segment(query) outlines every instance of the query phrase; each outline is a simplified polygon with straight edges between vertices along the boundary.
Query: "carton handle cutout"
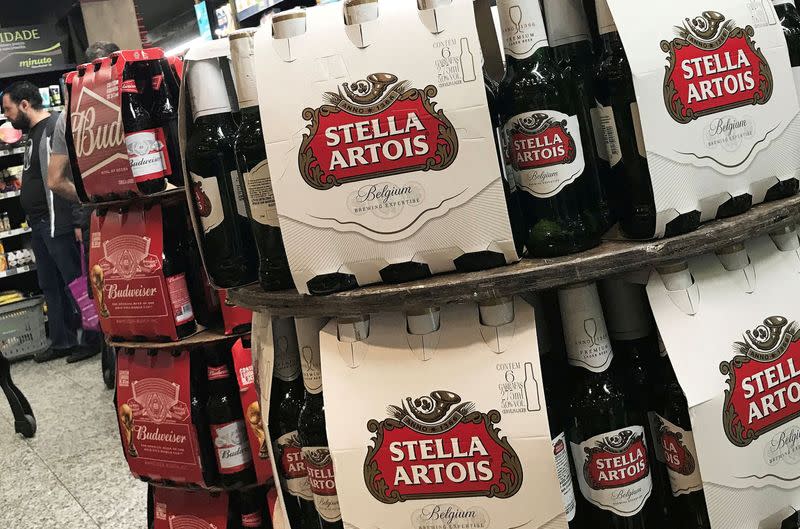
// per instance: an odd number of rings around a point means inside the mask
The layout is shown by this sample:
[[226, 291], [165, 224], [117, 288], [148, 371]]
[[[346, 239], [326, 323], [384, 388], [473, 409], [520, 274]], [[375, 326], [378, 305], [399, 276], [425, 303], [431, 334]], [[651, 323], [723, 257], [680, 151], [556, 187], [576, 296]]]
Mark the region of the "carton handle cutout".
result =
[[510, 347], [515, 333], [514, 319], [515, 319], [513, 298], [499, 298], [478, 304], [479, 327], [484, 343], [488, 346], [490, 350], [496, 354], [501, 354]]
[[699, 289], [690, 271], [686, 262], [656, 267], [664, 283], [669, 298], [678, 309], [688, 315], [695, 315], [699, 307]]
[[345, 31], [349, 39], [360, 49], [367, 48], [373, 41], [372, 36], [375, 24], [379, 16], [379, 7], [378, 0], [346, 0], [343, 4], [343, 14], [345, 26]]
[[451, 6], [452, 0], [417, 0], [418, 15], [423, 23], [433, 35], [441, 33], [445, 30], [445, 23], [442, 17], [442, 13], [439, 9]]
[[340, 340], [337, 344], [339, 355], [347, 366], [352, 369], [359, 367], [366, 357], [369, 347], [367, 343], [362, 341], [356, 342], [341, 342]]
[[438, 348], [441, 333], [438, 330], [424, 335], [414, 334], [406, 334], [407, 343], [414, 357], [423, 362], [427, 362], [433, 358]]
[[413, 335], [425, 335], [433, 333], [440, 329], [440, 309], [436, 307], [413, 311], [409, 311], [405, 313], [406, 321], [407, 333]]
[[743, 290], [748, 294], [753, 293], [756, 287], [756, 274], [746, 249], [744, 245], [740, 243], [726, 247], [717, 251], [716, 255], [727, 272], [741, 272], [739, 279]]
[[306, 11], [302, 8], [296, 8], [273, 15], [271, 22], [272, 27], [273, 47], [278, 56], [285, 62], [292, 62], [298, 58], [292, 54], [292, 39], [299, 37], [306, 33], [307, 27]]
[[352, 343], [364, 341], [369, 337], [370, 331], [370, 319], [369, 315], [355, 317], [341, 318], [337, 319], [337, 338], [340, 343]]
[[794, 225], [790, 225], [769, 234], [779, 251], [794, 254], [793, 262], [793, 266], [796, 273], [800, 273], [800, 238], [798, 238], [797, 227]]

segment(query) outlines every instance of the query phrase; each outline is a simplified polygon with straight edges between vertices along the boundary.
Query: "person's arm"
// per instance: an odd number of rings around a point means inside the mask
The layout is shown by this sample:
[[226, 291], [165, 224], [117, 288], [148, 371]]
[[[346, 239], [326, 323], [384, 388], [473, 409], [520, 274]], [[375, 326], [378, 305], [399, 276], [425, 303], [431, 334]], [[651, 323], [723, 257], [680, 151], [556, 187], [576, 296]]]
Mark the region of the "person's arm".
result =
[[73, 202], [79, 202], [79, 200], [74, 183], [68, 176], [70, 169], [70, 161], [67, 155], [51, 153], [50, 159], [47, 171], [47, 183], [49, 188], [55, 193]]

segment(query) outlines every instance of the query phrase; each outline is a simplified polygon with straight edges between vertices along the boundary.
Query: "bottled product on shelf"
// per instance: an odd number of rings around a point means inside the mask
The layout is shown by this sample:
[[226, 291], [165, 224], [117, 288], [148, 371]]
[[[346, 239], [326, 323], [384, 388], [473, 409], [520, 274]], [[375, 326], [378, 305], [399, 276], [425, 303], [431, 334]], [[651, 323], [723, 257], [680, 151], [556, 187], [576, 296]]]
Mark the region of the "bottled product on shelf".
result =
[[163, 207], [164, 223], [164, 240], [162, 256], [162, 268], [166, 282], [178, 340], [194, 334], [197, 330], [197, 325], [187, 277], [188, 270], [191, 266], [188, 257], [186, 224], [181, 220], [186, 218], [186, 205]]
[[232, 34], [230, 40], [233, 70], [236, 76], [238, 100], [241, 114], [241, 120], [234, 143], [242, 189], [245, 195], [248, 214], [259, 255], [259, 282], [266, 291], [293, 288], [293, 284], [281, 234], [266, 154], [256, 86], [254, 47], [254, 31], [246, 30]]
[[267, 502], [267, 492], [265, 488], [261, 487], [239, 492], [233, 496], [236, 506], [241, 524], [241, 529], [271, 529], [272, 525], [270, 519]]
[[[569, 96], [568, 81], [562, 75], [549, 43], [538, 0], [523, 0], [515, 2], [502, 0], [498, 3], [507, 61], [506, 75], [500, 86], [499, 104], [504, 142], [521, 191], [521, 204], [527, 227], [526, 248], [529, 255], [539, 257], [557, 256], [581, 251], [598, 245], [604, 226], [592, 154], [584, 152], [583, 136], [590, 134], [590, 130], [582, 130], [579, 118], [581, 102]], [[526, 20], [524, 39], [515, 34], [521, 29], [520, 20]]]
[[151, 80], [153, 92], [153, 103], [151, 113], [154, 122], [163, 132], [169, 164], [165, 175], [168, 182], [177, 187], [184, 186], [184, 180], [180, 155], [178, 128], [178, 86], [177, 78], [172, 72], [166, 59], [152, 61], [151, 68]]
[[257, 279], [258, 259], [237, 170], [233, 144], [236, 128], [221, 67], [218, 58], [193, 61], [187, 73], [193, 119], [184, 155], [189, 173], [193, 206], [200, 225], [201, 246], [207, 271], [214, 285], [221, 288], [229, 288], [249, 284]]

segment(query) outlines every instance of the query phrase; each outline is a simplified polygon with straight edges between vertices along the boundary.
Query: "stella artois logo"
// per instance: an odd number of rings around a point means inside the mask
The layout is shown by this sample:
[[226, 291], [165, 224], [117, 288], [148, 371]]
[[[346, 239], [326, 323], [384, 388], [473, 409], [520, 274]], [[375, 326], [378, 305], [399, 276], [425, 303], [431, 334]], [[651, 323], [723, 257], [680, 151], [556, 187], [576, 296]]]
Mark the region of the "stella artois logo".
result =
[[449, 391], [434, 391], [430, 395], [414, 399], [408, 398], [402, 407], [390, 406], [387, 413], [392, 417], [381, 421], [370, 420], [367, 427], [374, 434], [373, 445], [368, 451], [364, 465], [364, 477], [367, 488], [377, 500], [387, 504], [420, 499], [440, 499], [458, 497], [478, 497], [511, 498], [521, 489], [523, 478], [522, 464], [514, 449], [496, 426], [502, 415], [494, 409], [485, 414], [474, 410], [474, 404]]
[[643, 433], [636, 433], [631, 430], [623, 430], [615, 435], [606, 436], [595, 442], [594, 446], [584, 448], [586, 455], [583, 468], [584, 479], [591, 489], [601, 490], [624, 487], [637, 482], [649, 475], [649, 469], [646, 446]]
[[662, 50], [668, 54], [664, 86], [664, 95], [667, 111], [676, 122], [684, 124], [702, 116], [750, 105], [763, 105], [771, 98], [773, 90], [773, 79], [770, 67], [761, 51], [752, 39], [754, 32], [753, 27], [738, 28], [734, 21], [717, 12], [706, 11], [694, 19], [686, 19], [682, 26], [675, 27], [678, 36], [671, 41], [663, 40], [660, 45]]
[[575, 161], [577, 154], [575, 141], [569, 130], [565, 119], [560, 120], [543, 113], [534, 113], [529, 116], [516, 119], [508, 131], [510, 152], [513, 167], [517, 170], [540, 168], [563, 164], [569, 164]]
[[323, 190], [352, 182], [417, 171], [441, 171], [452, 164], [458, 154], [458, 141], [456, 130], [441, 110], [436, 110], [433, 99], [437, 94], [437, 87], [430, 85], [422, 89], [410, 88], [408, 81], [399, 81], [395, 75], [384, 73], [374, 73], [359, 81], [341, 86], [337, 93], [329, 92], [324, 95], [328, 103], [316, 109], [306, 107], [302, 117], [310, 122], [299, 151], [299, 170], [304, 180], [313, 188]]
[[686, 476], [693, 474], [696, 468], [696, 462], [691, 450], [684, 444], [683, 434], [679, 432], [673, 431], [657, 416], [658, 426], [658, 437], [664, 452], [665, 462], [670, 470], [679, 474]]
[[721, 374], [728, 376], [723, 413], [723, 425], [729, 441], [736, 446], [745, 447], [762, 435], [800, 416], [800, 324], [781, 316], [773, 316], [765, 319], [763, 324], [743, 334], [744, 341], [734, 343], [734, 351], [738, 354], [729, 362], [721, 362], [720, 367]]
[[150, 275], [161, 268], [161, 261], [157, 256], [150, 253], [151, 238], [137, 235], [120, 235], [102, 243], [104, 256], [98, 263], [105, 276], [114, 275], [123, 279], [129, 280], [142, 273]]

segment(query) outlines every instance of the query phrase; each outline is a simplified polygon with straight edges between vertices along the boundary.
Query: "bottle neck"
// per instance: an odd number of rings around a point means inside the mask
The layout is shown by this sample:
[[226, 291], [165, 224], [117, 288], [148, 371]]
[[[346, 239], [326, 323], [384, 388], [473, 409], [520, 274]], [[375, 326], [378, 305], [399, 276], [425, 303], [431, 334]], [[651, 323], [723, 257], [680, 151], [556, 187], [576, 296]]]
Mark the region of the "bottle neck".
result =
[[550, 45], [545, 27], [539, 0], [496, 0], [500, 19], [504, 49], [509, 69], [532, 68], [547, 62], [551, 59]]
[[607, 372], [610, 367], [614, 356], [596, 284], [582, 284], [560, 290], [558, 294], [562, 318], [568, 361], [570, 365], [590, 372], [596, 375]]

